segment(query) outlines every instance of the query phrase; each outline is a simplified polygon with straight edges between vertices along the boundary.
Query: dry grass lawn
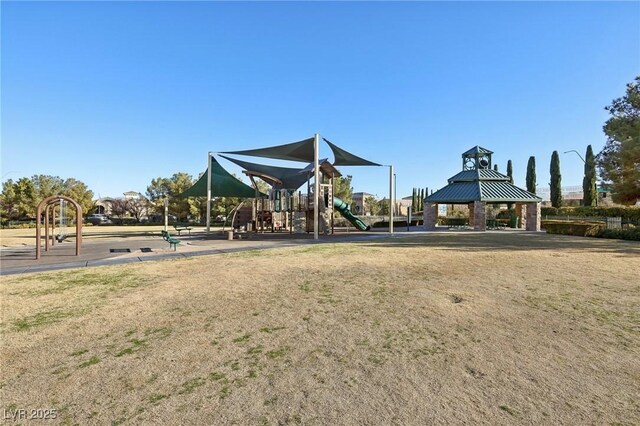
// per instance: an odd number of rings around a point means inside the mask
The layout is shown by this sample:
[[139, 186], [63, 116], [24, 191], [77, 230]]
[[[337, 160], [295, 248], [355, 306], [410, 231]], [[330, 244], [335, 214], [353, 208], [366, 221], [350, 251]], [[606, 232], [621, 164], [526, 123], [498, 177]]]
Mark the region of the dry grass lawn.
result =
[[499, 233], [450, 233], [358, 243], [319, 245], [9, 277], [2, 277], [1, 407], [7, 414], [19, 409], [57, 409], [57, 420], [45, 424], [373, 424], [638, 424], [640, 417], [640, 245], [628, 242], [503, 232]]

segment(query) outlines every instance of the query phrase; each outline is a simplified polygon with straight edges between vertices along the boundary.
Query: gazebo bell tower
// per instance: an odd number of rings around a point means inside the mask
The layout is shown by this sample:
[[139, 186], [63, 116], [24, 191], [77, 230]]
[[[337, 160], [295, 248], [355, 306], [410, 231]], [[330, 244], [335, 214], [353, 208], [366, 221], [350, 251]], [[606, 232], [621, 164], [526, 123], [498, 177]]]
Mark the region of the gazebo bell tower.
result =
[[477, 146], [462, 154], [463, 166], [463, 171], [474, 170], [490, 170], [492, 167], [492, 161], [491, 157], [493, 152], [478, 146]]

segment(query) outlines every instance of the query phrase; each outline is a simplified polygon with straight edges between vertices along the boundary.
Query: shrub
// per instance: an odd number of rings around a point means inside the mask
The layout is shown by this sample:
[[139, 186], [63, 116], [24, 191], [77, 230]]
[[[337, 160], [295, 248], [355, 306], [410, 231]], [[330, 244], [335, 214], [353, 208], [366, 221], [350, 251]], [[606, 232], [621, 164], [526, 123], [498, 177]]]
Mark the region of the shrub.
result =
[[636, 207], [563, 207], [559, 208], [551, 207], [542, 207], [541, 212], [542, 216], [567, 216], [590, 217], [621, 217], [624, 219], [636, 222], [640, 221], [640, 208]]
[[545, 221], [544, 228], [548, 234], [555, 234], [579, 236], [596, 236], [600, 230], [604, 227], [604, 223], [594, 222], [569, 222]]
[[603, 228], [598, 231], [595, 236], [601, 238], [607, 238], [628, 240], [635, 241], [640, 241], [640, 228], [620, 229], [605, 229]]

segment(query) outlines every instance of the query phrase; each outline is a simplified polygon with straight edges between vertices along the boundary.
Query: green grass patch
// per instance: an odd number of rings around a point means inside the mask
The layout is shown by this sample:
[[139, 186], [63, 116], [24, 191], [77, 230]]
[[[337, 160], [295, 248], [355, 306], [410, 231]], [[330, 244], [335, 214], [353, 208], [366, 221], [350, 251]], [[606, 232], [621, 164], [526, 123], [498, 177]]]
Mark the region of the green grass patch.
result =
[[70, 356], [74, 356], [73, 357], [81, 355], [88, 352], [88, 349], [82, 349], [80, 350], [79, 350], [70, 354]]
[[271, 359], [277, 359], [282, 357], [288, 352], [288, 348], [280, 348], [282, 349], [266, 352], [266, 356]]
[[136, 352], [143, 347], [147, 345], [145, 340], [142, 340], [134, 338], [129, 341], [133, 345], [124, 349], [123, 349], [114, 355], [115, 357], [119, 357], [132, 354]]
[[370, 362], [375, 365], [380, 365], [384, 364], [385, 360], [383, 357], [375, 355], [371, 354], [373, 355], [369, 355], [368, 360]]
[[214, 372], [209, 374], [209, 379], [215, 381], [217, 381], [222, 380], [226, 378], [226, 376], [224, 373]]
[[194, 392], [198, 387], [203, 386], [206, 382], [206, 380], [202, 378], [198, 377], [195, 378], [187, 381], [182, 384], [182, 388], [179, 392], [179, 394], [188, 394]]
[[152, 328], [145, 330], [144, 335], [147, 336], [155, 338], [163, 339], [167, 337], [172, 334], [172, 329], [168, 327], [162, 327], [160, 328]]
[[286, 328], [285, 326], [280, 326], [276, 327], [264, 327], [259, 329], [260, 332], [267, 333], [271, 333], [275, 331], [282, 330]]
[[311, 286], [309, 281], [306, 281], [298, 286], [300, 290], [306, 293], [309, 293], [311, 290]]
[[162, 400], [168, 398], [168, 396], [163, 394], [151, 394], [147, 399], [150, 403], [156, 405]]
[[233, 340], [234, 343], [240, 343], [248, 341], [252, 335], [249, 333], [242, 336], [238, 337], [234, 339]]
[[226, 385], [221, 389], [220, 394], [220, 399], [224, 399], [230, 395], [232, 391], [231, 390], [230, 386]]
[[512, 408], [507, 405], [502, 405], [498, 407], [504, 411], [513, 416], [517, 416], [517, 414], [518, 414], [516, 410]]
[[246, 354], [253, 355], [261, 353], [262, 353], [263, 349], [263, 345], [259, 345], [248, 349]]
[[79, 365], [80, 368], [85, 368], [92, 365], [96, 364], [100, 362], [100, 359], [96, 356], [92, 356], [90, 359], [84, 362]]
[[124, 288], [134, 288], [151, 281], [149, 277], [145, 277], [131, 270], [125, 269], [117, 269], [119, 270], [81, 271], [76, 270], [60, 272], [23, 277], [16, 280], [18, 282], [39, 282], [48, 284], [44, 289], [30, 290], [26, 294], [33, 296], [39, 296], [62, 293], [68, 290], [83, 287], [97, 287], [108, 290], [116, 290]]
[[45, 312], [41, 312], [15, 321], [12, 323], [18, 331], [26, 331], [33, 328], [53, 324], [62, 321], [63, 319], [77, 317], [82, 315], [87, 312], [85, 309], [71, 310], [58, 310], [54, 310]]

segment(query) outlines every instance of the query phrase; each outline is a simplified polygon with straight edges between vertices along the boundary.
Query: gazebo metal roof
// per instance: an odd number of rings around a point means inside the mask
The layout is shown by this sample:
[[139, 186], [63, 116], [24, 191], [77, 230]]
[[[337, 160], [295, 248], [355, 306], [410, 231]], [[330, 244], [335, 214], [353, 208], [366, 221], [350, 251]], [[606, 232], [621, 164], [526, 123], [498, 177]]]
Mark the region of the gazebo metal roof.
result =
[[[541, 202], [541, 198], [512, 184], [510, 177], [490, 169], [492, 151], [477, 146], [463, 153], [463, 159], [468, 158], [474, 159], [474, 169], [462, 171], [448, 179], [449, 184], [443, 188], [425, 198], [425, 202], [429, 203], [450, 204], [459, 204], [480, 201], [491, 203], [509, 203], [522, 202], [526, 203]], [[488, 158], [487, 162], [475, 161], [476, 155]]]

